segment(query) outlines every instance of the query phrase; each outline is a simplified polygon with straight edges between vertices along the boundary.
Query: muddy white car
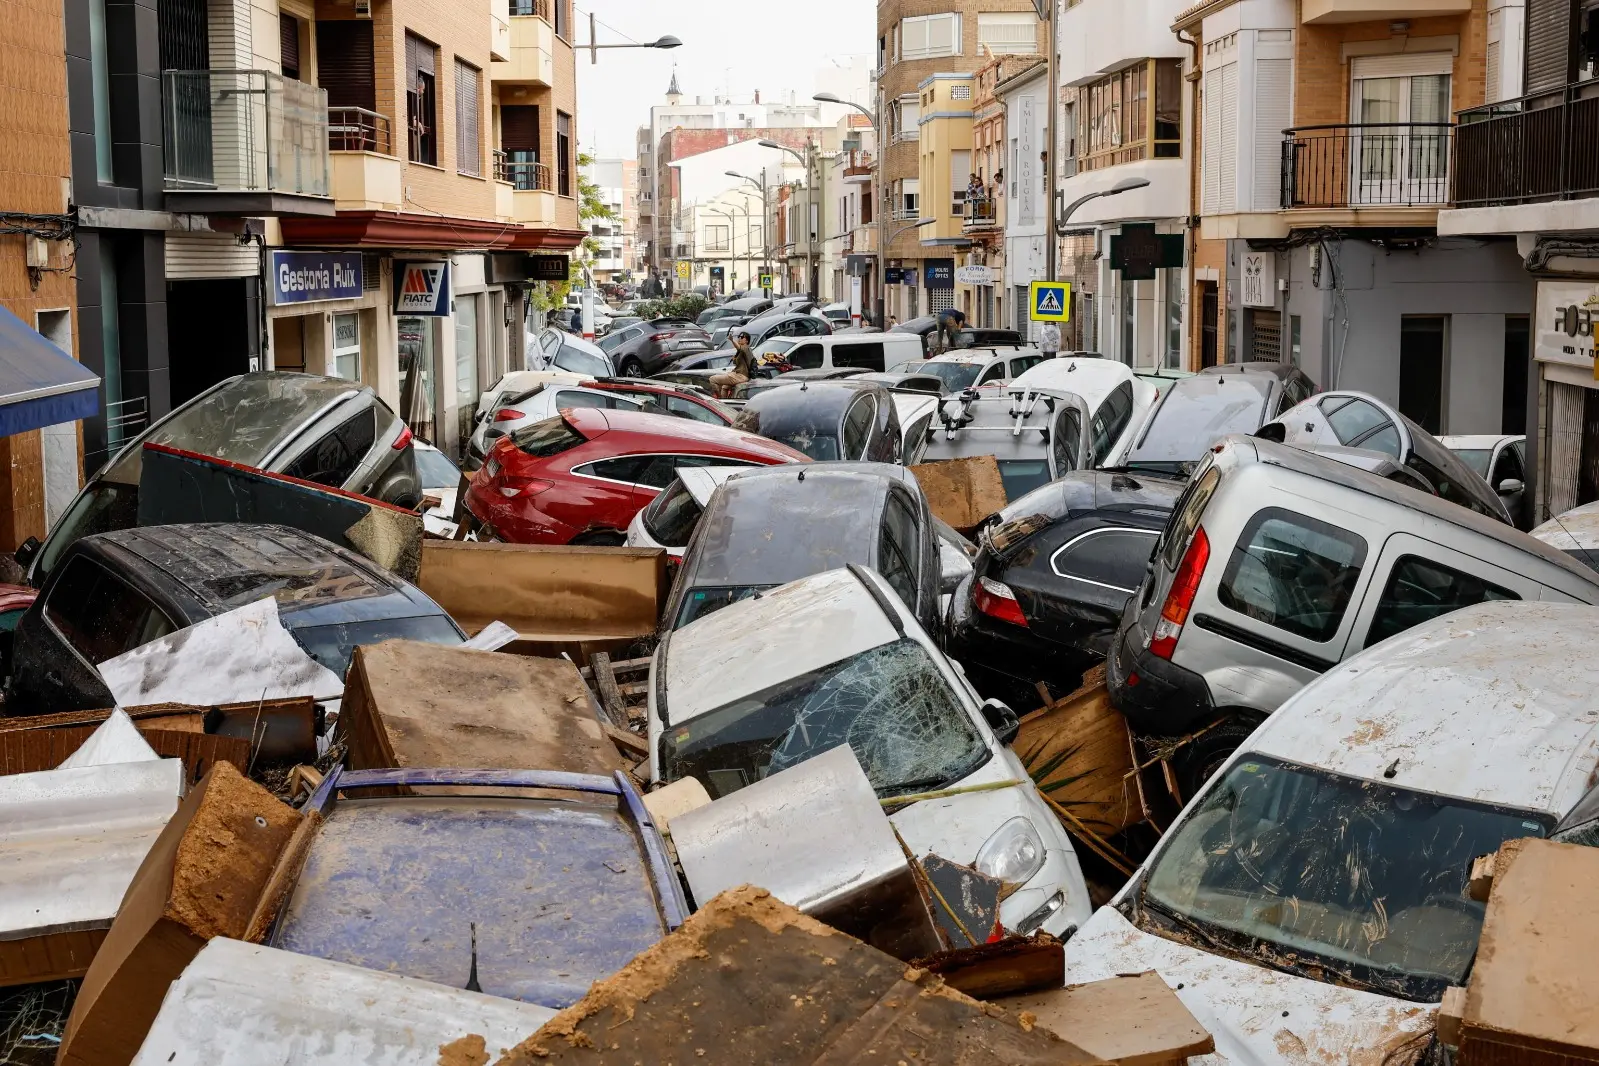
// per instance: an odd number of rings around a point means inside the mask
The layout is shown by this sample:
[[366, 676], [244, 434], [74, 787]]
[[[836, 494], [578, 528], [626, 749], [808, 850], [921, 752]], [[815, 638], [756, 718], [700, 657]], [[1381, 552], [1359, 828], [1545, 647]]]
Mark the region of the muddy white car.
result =
[[890, 806], [891, 820], [915, 856], [938, 855], [1018, 886], [1000, 907], [1006, 929], [1064, 936], [1087, 921], [1092, 907], [1072, 843], [1007, 744], [1019, 729], [1015, 713], [999, 701], [982, 702], [958, 669], [944, 656], [882, 576], [854, 565], [809, 577], [730, 605], [663, 638], [651, 666], [649, 714], [653, 780], [660, 785], [691, 776], [701, 781], [714, 800], [847, 742], [882, 800], [979, 785], [993, 788]]
[[1407, 630], [1334, 668], [1292, 697], [1253, 734], [1188, 805], [1126, 887], [1066, 945], [1068, 984], [1155, 969], [1214, 1038], [1219, 1061], [1305, 1063], [1411, 1061], [1384, 1057], [1410, 1041], [1421, 1051], [1444, 989], [1464, 983], [1476, 950], [1484, 907], [1466, 894], [1471, 862], [1509, 839], [1546, 836], [1582, 796], [1599, 761], [1599, 669], [1578, 645], [1599, 621], [1599, 607], [1500, 600], [1471, 607]]

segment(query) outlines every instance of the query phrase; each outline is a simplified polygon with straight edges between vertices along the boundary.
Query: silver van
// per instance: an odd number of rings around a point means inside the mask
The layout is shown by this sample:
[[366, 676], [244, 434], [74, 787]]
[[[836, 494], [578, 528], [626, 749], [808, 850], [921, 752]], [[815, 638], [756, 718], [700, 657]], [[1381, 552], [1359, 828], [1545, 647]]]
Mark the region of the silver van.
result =
[[1511, 599], [1599, 604], [1599, 576], [1563, 553], [1492, 518], [1302, 449], [1251, 437], [1229, 436], [1216, 444], [1189, 481], [1155, 550], [1139, 594], [1131, 599], [1109, 654], [1107, 676], [1112, 701], [1137, 730], [1159, 736], [1179, 736], [1215, 723], [1192, 754], [1224, 755], [1266, 716], [1313, 678], [1361, 650], [1427, 620], [1479, 602]]
[[847, 334], [836, 336], [771, 338], [761, 346], [761, 352], [775, 351], [797, 370], [847, 368], [860, 368], [870, 372], [883, 372], [902, 363], [922, 359], [920, 340], [911, 334], [878, 333], [874, 334]]

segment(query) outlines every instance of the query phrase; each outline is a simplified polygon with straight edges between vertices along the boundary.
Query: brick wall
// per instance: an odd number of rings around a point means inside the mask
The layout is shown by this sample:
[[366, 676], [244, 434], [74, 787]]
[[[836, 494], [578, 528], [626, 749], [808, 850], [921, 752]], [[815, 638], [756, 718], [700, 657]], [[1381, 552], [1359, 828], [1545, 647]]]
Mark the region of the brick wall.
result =
[[[0, 21], [0, 167], [0, 210], [54, 215], [65, 211], [70, 171], [63, 16], [60, 0], [9, 0]], [[33, 432], [0, 439], [0, 548], [11, 550], [27, 537], [45, 534], [43, 468], [41, 434]], [[30, 326], [35, 326], [37, 311], [66, 309], [72, 314], [74, 354], [77, 349], [77, 319], [70, 243], [50, 245], [50, 272], [42, 275], [36, 288], [27, 274], [24, 237], [0, 235], [0, 303]]]
[[[1373, 21], [1326, 25], [1300, 25], [1297, 29], [1295, 65], [1295, 126], [1350, 122], [1350, 65], [1343, 60], [1342, 49], [1346, 43], [1387, 40], [1394, 36], [1388, 18]], [[1483, 104], [1486, 50], [1486, 0], [1474, 0], [1472, 10], [1468, 14], [1410, 19], [1409, 38], [1458, 36], [1459, 50], [1454, 61], [1452, 84], [1452, 104], [1455, 111]]]

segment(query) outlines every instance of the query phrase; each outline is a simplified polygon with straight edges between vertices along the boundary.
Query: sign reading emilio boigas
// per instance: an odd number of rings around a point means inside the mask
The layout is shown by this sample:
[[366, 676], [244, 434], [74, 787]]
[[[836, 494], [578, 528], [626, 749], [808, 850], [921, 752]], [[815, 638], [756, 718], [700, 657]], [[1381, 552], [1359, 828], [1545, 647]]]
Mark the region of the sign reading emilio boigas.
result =
[[1591, 370], [1595, 369], [1595, 334], [1599, 324], [1599, 282], [1583, 281], [1539, 281], [1537, 289], [1537, 304], [1533, 343], [1535, 359], [1543, 362], [1560, 363]]
[[400, 316], [419, 316], [448, 317], [452, 311], [449, 287], [449, 265], [447, 261], [429, 261], [425, 262], [397, 262], [394, 269], [395, 287], [394, 312]]

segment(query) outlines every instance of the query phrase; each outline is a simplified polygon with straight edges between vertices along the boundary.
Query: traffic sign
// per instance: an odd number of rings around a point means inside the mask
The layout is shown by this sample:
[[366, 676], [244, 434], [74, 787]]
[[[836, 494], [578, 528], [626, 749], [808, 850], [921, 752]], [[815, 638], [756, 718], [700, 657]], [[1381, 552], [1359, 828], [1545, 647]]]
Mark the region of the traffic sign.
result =
[[692, 266], [690, 262], [685, 261], [681, 261], [676, 264], [676, 273], [678, 278], [682, 280], [690, 280], [692, 275]]
[[1070, 321], [1070, 304], [1071, 284], [1063, 282], [1032, 281], [1030, 292], [1030, 319], [1034, 321], [1043, 321], [1064, 323]]
[[759, 276], [759, 282], [758, 287], [764, 290], [775, 289], [775, 275], [771, 273], [761, 273]]

